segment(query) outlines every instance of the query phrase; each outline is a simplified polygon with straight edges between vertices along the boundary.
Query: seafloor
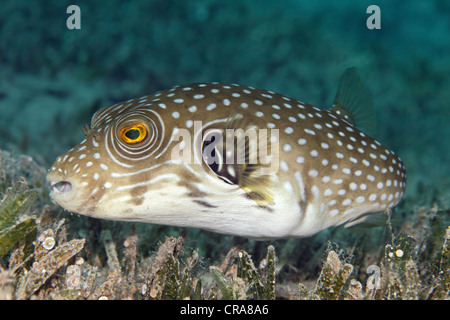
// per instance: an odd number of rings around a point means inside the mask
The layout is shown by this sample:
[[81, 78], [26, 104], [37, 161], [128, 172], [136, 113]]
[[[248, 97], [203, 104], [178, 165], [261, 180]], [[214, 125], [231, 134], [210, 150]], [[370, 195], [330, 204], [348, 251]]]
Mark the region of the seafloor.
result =
[[[75, 1], [81, 9], [81, 30], [69, 30], [66, 25], [68, 3], [61, 1], [43, 1], [7, 0], [0, 4], [0, 201], [0, 299], [368, 299], [450, 299], [449, 227], [450, 215], [450, 36], [450, 3], [446, 1], [272, 1], [268, 0], [188, 1], [157, 0], [147, 1]], [[237, 83], [271, 90], [323, 107], [332, 105], [340, 74], [349, 66], [355, 66], [373, 96], [377, 125], [375, 137], [395, 151], [405, 163], [408, 174], [406, 194], [392, 217], [392, 232], [385, 226], [349, 230], [342, 228], [327, 230], [309, 238], [272, 241], [256, 241], [191, 229], [98, 220], [68, 213], [51, 203], [45, 181], [46, 170], [55, 158], [83, 139], [82, 128], [99, 107], [181, 84], [216, 81]], [[381, 29], [368, 29], [366, 9], [374, 3], [381, 9]]]

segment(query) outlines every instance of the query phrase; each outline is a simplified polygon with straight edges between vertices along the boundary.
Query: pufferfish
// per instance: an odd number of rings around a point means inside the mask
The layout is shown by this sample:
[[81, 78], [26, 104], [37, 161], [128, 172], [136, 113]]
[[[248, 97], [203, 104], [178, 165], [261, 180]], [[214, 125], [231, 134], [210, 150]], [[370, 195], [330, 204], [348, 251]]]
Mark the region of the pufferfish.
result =
[[333, 106], [326, 110], [274, 92], [241, 85], [220, 83], [200, 83], [181, 86], [103, 108], [94, 114], [84, 140], [78, 145], [57, 158], [49, 170], [47, 179], [51, 187], [51, 198], [68, 211], [99, 218], [198, 228], [220, 233], [262, 239], [309, 236], [332, 226], [357, 224], [372, 213], [391, 211], [402, 198], [406, 184], [406, 171], [403, 163], [395, 153], [356, 127], [362, 118], [354, 110], [368, 107], [368, 91], [360, 80], [355, 68], [349, 68], [341, 78]]

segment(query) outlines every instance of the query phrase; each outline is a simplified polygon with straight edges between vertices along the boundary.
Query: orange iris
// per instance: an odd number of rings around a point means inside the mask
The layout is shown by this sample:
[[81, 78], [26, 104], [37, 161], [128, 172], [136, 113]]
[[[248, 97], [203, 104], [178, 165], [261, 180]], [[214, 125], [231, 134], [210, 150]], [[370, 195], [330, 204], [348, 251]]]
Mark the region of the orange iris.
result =
[[135, 124], [132, 124], [132, 125], [121, 128], [119, 134], [122, 140], [126, 143], [133, 144], [138, 143], [144, 140], [147, 135], [148, 129], [147, 125], [144, 123], [139, 123]]

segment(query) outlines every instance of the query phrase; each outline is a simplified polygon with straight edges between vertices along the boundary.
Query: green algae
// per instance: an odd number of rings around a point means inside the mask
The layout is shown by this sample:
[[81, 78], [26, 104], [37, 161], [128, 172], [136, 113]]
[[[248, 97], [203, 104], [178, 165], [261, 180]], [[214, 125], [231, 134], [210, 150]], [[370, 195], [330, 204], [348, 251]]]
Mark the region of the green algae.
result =
[[212, 265], [209, 269], [222, 294], [224, 300], [238, 300], [244, 297], [245, 297], [245, 295], [235, 288], [233, 286], [233, 282], [225, 277], [225, 276], [218, 267]]
[[[270, 245], [267, 249], [267, 255], [264, 261], [265, 268], [258, 270], [255, 266], [254, 262], [249, 254], [243, 250], [236, 253], [235, 257], [237, 261], [236, 268], [231, 268], [237, 270], [237, 273], [228, 278], [218, 266], [211, 266], [209, 269], [222, 295], [222, 299], [227, 300], [237, 300], [241, 299], [252, 300], [275, 300], [275, 288], [276, 258], [274, 246]], [[230, 252], [236, 252], [232, 249]], [[234, 256], [230, 254], [226, 256]]]
[[[10, 227], [11, 228], [3, 229], [0, 233], [0, 256], [3, 256], [8, 253], [13, 246], [21, 239], [27, 238], [27, 243], [31, 243], [30, 241], [35, 237], [36, 233], [36, 226], [35, 219], [29, 218]], [[30, 235], [30, 237], [26, 236]]]
[[[193, 300], [318, 299], [337, 300], [450, 299], [450, 255], [449, 251], [450, 231], [450, 212], [435, 205], [429, 207], [403, 208], [401, 213], [405, 216], [403, 223], [394, 226], [392, 237], [382, 236], [389, 233], [367, 231], [361, 236], [339, 237], [336, 245], [327, 245], [331, 232], [304, 242], [304, 246], [297, 248], [299, 241], [241, 242], [230, 250], [224, 242], [214, 249], [220, 253], [214, 259], [206, 258], [194, 247], [185, 248], [186, 234], [164, 238], [160, 243], [143, 246], [141, 242], [148, 242], [148, 237], [132, 224], [99, 222], [69, 215], [42, 199], [38, 190], [26, 180], [17, 183], [2, 180], [0, 184], [7, 187], [2, 191], [0, 207], [0, 244], [3, 255], [0, 259], [0, 283], [8, 299], [96, 299]], [[294, 253], [306, 256], [294, 266], [288, 264], [287, 258]], [[209, 240], [212, 249], [219, 236], [207, 234], [197, 241]], [[292, 284], [290, 294], [287, 285]], [[15, 167], [18, 172], [24, 171]]]
[[257, 270], [251, 257], [247, 252], [243, 251], [239, 253], [238, 271], [237, 273], [239, 278], [243, 279], [247, 286], [247, 297], [251, 299], [264, 300], [268, 300], [275, 299], [275, 251], [274, 247], [270, 245], [267, 250], [267, 255], [266, 259], [267, 263], [265, 281], [262, 273]]
[[427, 298], [430, 299], [450, 299], [450, 227], [447, 227], [444, 237], [444, 240], [442, 244], [438, 268], [433, 275], [432, 285]]
[[346, 285], [353, 271], [354, 267], [351, 263], [345, 263], [340, 259], [338, 254], [334, 250], [330, 250], [328, 253], [320, 274], [314, 289], [309, 292], [303, 284], [299, 284], [299, 298], [303, 300], [335, 300], [342, 299], [347, 294]]
[[0, 257], [8, 253], [14, 244], [21, 239], [27, 238], [27, 244], [36, 234], [36, 225], [35, 218], [26, 218], [25, 220], [21, 219], [36, 200], [38, 196], [37, 190], [27, 190], [24, 184], [18, 181], [12, 188], [10, 188], [0, 205]]

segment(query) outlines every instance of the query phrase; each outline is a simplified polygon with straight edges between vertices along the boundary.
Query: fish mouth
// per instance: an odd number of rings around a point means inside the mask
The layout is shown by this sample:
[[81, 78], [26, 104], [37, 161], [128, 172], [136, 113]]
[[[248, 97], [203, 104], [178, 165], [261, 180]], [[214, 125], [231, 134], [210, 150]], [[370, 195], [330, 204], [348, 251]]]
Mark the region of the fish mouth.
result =
[[54, 181], [49, 181], [50, 187], [51, 187], [51, 191], [57, 193], [66, 193], [71, 191], [72, 189], [72, 185], [69, 181], [61, 180], [58, 180]]
[[50, 173], [47, 177], [47, 182], [49, 186], [50, 192], [50, 197], [53, 202], [59, 205], [64, 209], [70, 212], [83, 213], [88, 211], [87, 206], [88, 198], [84, 189], [80, 188], [80, 184], [77, 180], [73, 178], [60, 175], [56, 173]]

